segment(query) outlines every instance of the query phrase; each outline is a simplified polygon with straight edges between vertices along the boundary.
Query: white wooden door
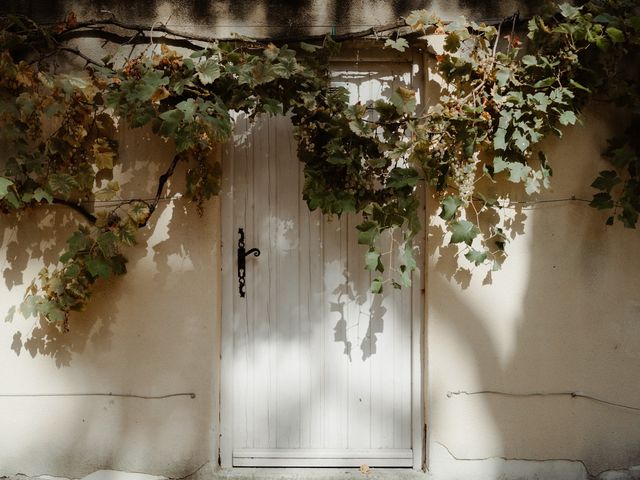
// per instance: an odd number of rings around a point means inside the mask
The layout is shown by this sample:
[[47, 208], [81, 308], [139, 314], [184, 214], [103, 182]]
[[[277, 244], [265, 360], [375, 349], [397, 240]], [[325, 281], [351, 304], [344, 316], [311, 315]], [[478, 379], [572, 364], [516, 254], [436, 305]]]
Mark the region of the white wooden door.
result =
[[[290, 121], [285, 117], [269, 117], [252, 123], [238, 119], [235, 141], [223, 151], [223, 298], [221, 456], [223, 466], [380, 466], [409, 467], [419, 464], [417, 448], [421, 434], [419, 380], [419, 338], [412, 337], [422, 315], [421, 279], [415, 276], [413, 288], [398, 290], [389, 288], [383, 296], [370, 294], [371, 274], [363, 268], [365, 247], [357, 245], [356, 216], [328, 219], [318, 212], [309, 212], [302, 198], [303, 167], [297, 159]], [[337, 80], [349, 87], [354, 98], [377, 98], [391, 86], [384, 81], [391, 78], [389, 68], [404, 68], [410, 85], [410, 63], [379, 67], [374, 74], [360, 74], [349, 65]], [[240, 227], [244, 230], [246, 248], [260, 248], [260, 256], [246, 258], [246, 297], [239, 296], [236, 258]]]

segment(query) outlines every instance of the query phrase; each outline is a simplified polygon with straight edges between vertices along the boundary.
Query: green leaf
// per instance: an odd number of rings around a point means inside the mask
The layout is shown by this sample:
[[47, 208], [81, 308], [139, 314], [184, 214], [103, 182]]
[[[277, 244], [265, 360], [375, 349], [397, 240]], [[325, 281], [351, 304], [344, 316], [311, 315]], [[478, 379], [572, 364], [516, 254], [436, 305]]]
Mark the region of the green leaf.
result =
[[99, 235], [96, 242], [100, 250], [105, 257], [110, 257], [115, 255], [116, 251], [117, 238], [113, 232], [108, 231]]
[[154, 70], [147, 73], [138, 80], [126, 82], [123, 82], [121, 87], [127, 99], [132, 102], [145, 102], [149, 100], [160, 87], [169, 84], [169, 78], [164, 77], [164, 71]]
[[359, 230], [358, 237], [358, 244], [372, 245], [379, 234], [379, 226], [377, 222], [369, 221], [365, 221], [355, 227]]
[[217, 60], [210, 58], [205, 61], [206, 62], [201, 63], [196, 66], [197, 76], [203, 85], [207, 85], [212, 83], [220, 77], [221, 73], [220, 66]]
[[8, 193], [8, 187], [14, 184], [14, 182], [13, 181], [9, 179], [4, 177], [0, 177], [0, 199], [3, 199]]
[[504, 161], [502, 157], [500, 156], [496, 156], [493, 160], [493, 169], [494, 173], [498, 173], [505, 170], [509, 168], [509, 162]]
[[388, 39], [387, 39], [384, 45], [385, 47], [389, 47], [399, 51], [404, 52], [409, 46], [409, 45], [408, 41], [404, 38], [399, 38], [395, 40], [394, 40], [390, 38]]
[[315, 45], [304, 42], [300, 42], [300, 45], [301, 49], [307, 52], [313, 53], [322, 48], [323, 47], [319, 45]]
[[56, 192], [62, 194], [66, 198], [75, 189], [80, 187], [77, 181], [72, 175], [65, 173], [55, 173], [51, 174], [48, 180], [48, 185], [52, 192]]
[[519, 183], [525, 181], [531, 171], [531, 167], [528, 166], [519, 162], [508, 162], [508, 168], [510, 172], [509, 181], [515, 183]]
[[198, 109], [198, 104], [193, 98], [189, 98], [181, 102], [176, 105], [176, 109], [183, 113], [183, 118], [184, 122], [189, 123], [193, 122], [196, 113]]
[[530, 66], [537, 65], [537, 60], [535, 56], [531, 55], [526, 55], [522, 57], [522, 63], [528, 66]]
[[548, 87], [552, 85], [556, 82], [556, 78], [552, 77], [550, 77], [539, 81], [534, 84], [534, 88], [543, 88]]
[[93, 257], [86, 260], [86, 265], [87, 269], [91, 276], [95, 278], [96, 277], [107, 278], [112, 275], [112, 271], [110, 265], [103, 260], [98, 258]]
[[455, 53], [460, 47], [461, 41], [460, 37], [457, 32], [451, 32], [447, 34], [444, 44], [444, 50], [451, 53]]
[[[89, 247], [90, 239], [85, 232], [81, 230], [76, 230], [72, 235], [67, 241], [68, 247], [68, 252], [74, 255], [78, 252], [85, 250]], [[62, 260], [64, 264], [64, 260]]]
[[425, 27], [437, 24], [439, 22], [439, 18], [427, 10], [423, 9], [419, 10], [414, 10], [405, 18], [406, 22], [414, 31], [421, 30], [425, 29]]
[[375, 294], [381, 293], [383, 289], [383, 282], [381, 278], [380, 277], [376, 277], [372, 282], [371, 287], [371, 292]]
[[562, 113], [559, 118], [559, 122], [563, 125], [574, 125], [577, 119], [575, 113], [569, 110]]
[[487, 252], [485, 251], [479, 251], [474, 249], [470, 249], [465, 255], [466, 258], [471, 262], [478, 266], [484, 262], [487, 258]]
[[445, 220], [451, 220], [455, 215], [458, 209], [463, 203], [460, 198], [450, 195], [445, 197], [441, 203], [442, 210], [440, 214], [440, 217]]
[[411, 280], [411, 271], [407, 269], [401, 271], [400, 279], [400, 283], [405, 287], [410, 287], [412, 283]]
[[53, 203], [53, 197], [50, 193], [43, 189], [39, 187], [34, 191], [34, 198], [37, 202], [41, 202], [45, 200], [49, 203]]
[[9, 203], [14, 209], [18, 209], [22, 208], [23, 204], [17, 196], [13, 191], [9, 191], [4, 197], [7, 203]]
[[113, 169], [116, 152], [105, 138], [97, 138], [92, 145], [92, 152], [95, 164], [98, 170], [108, 169], [109, 170]]
[[262, 103], [264, 111], [273, 115], [283, 115], [283, 106], [282, 102], [275, 99], [266, 98], [262, 100]]
[[415, 187], [420, 179], [419, 173], [415, 169], [411, 168], [402, 168], [398, 167], [391, 170], [386, 185], [389, 188], [400, 189], [406, 187]]
[[580, 12], [580, 9], [573, 6], [567, 3], [564, 3], [559, 6], [560, 11], [563, 16], [568, 19], [572, 19], [578, 16]]
[[625, 228], [635, 228], [636, 224], [638, 220], [638, 212], [633, 206], [629, 204], [625, 204], [622, 212], [618, 217], [619, 220], [622, 221]]
[[607, 29], [606, 27], [606, 32], [613, 43], [621, 43], [625, 41], [625, 37], [623, 32], [617, 28], [613, 27], [608, 27]]
[[272, 43], [270, 43], [263, 51], [264, 56], [271, 61], [276, 60], [281, 50]]
[[51, 306], [47, 309], [47, 313], [43, 312], [46, 318], [49, 322], [56, 323], [61, 323], [65, 320], [66, 316], [64, 312], [59, 308], [54, 305], [49, 305]]
[[521, 152], [525, 152], [526, 151], [530, 144], [529, 140], [524, 136], [520, 130], [515, 130], [512, 136], [512, 140], [516, 146]]
[[616, 171], [611, 170], [609, 171], [601, 171], [598, 178], [590, 185], [599, 190], [610, 192], [613, 187], [618, 184], [622, 181], [619, 177]]
[[480, 231], [476, 225], [466, 220], [460, 220], [454, 222], [450, 224], [450, 229], [452, 233], [450, 243], [461, 243], [463, 242], [470, 246], [473, 240], [480, 232]]
[[184, 113], [181, 110], [175, 109], [164, 112], [158, 116], [162, 119], [162, 123], [158, 133], [165, 138], [170, 138], [175, 135], [184, 117]]
[[611, 46], [611, 42], [604, 36], [598, 36], [595, 42], [597, 47], [601, 50], [605, 51]]
[[414, 255], [414, 248], [410, 245], [403, 248], [402, 258], [403, 264], [407, 271], [412, 271], [417, 268], [417, 264]]
[[498, 128], [495, 133], [493, 141], [493, 145], [495, 150], [505, 150], [507, 145], [506, 139], [506, 135], [507, 131], [503, 128]]
[[592, 200], [589, 205], [597, 209], [608, 209], [613, 208], [614, 204], [610, 194], [606, 192], [602, 192], [594, 195]]
[[512, 73], [510, 69], [502, 69], [497, 71], [496, 75], [496, 79], [497, 81], [499, 86], [503, 86], [507, 84], [510, 78]]
[[569, 81], [571, 85], [575, 87], [588, 93], [591, 93], [591, 90], [576, 81], [572, 79], [569, 80]]
[[380, 253], [375, 250], [371, 250], [366, 253], [365, 258], [365, 263], [368, 270], [374, 271], [379, 269], [380, 261]]
[[415, 91], [404, 87], [398, 87], [392, 94], [389, 99], [390, 103], [392, 103], [400, 114], [410, 114], [414, 112], [416, 107], [416, 102]]
[[75, 263], [69, 263], [64, 269], [64, 275], [66, 278], [73, 279], [77, 278], [80, 274], [80, 267]]

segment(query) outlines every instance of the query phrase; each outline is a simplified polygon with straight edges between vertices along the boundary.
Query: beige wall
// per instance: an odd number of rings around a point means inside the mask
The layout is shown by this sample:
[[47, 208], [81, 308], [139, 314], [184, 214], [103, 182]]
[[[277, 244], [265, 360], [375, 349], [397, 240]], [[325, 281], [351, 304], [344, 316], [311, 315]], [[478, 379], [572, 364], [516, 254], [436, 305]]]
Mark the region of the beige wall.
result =
[[[542, 204], [514, 213], [520, 234], [509, 245], [510, 256], [502, 271], [488, 276], [481, 267], [471, 274], [458, 269], [449, 252], [442, 251], [442, 233], [437, 224], [437, 204], [433, 200], [426, 205], [436, 225], [427, 231], [429, 256], [426, 319], [428, 442], [429, 467], [434, 478], [580, 478], [606, 470], [640, 464], [640, 413], [568, 396], [447, 395], [451, 392], [488, 390], [517, 394], [579, 391], [609, 401], [640, 407], [640, 388], [636, 377], [640, 369], [640, 294], [638, 290], [638, 231], [604, 226], [605, 215], [580, 202]], [[197, 218], [181, 198], [165, 204], [141, 238], [141, 244], [127, 251], [129, 274], [103, 285], [88, 310], [72, 320], [70, 333], [61, 338], [25, 319], [0, 324], [0, 395], [122, 393], [150, 396], [192, 392], [197, 395], [148, 400], [105, 396], [21, 397], [0, 396], [0, 475], [20, 473], [79, 477], [101, 468], [181, 477], [209, 461], [217, 464], [219, 323], [219, 222], [217, 202], [210, 203], [203, 218]], [[0, 217], [0, 316], [20, 300], [25, 288], [43, 264], [55, 263], [70, 213], [63, 210], [40, 211]], [[615, 119], [592, 109], [586, 117], [586, 127], [571, 127], [563, 140], [551, 139], [545, 144], [554, 169], [553, 189], [542, 198], [591, 197], [589, 185], [603, 165], [598, 157]], [[150, 138], [148, 132], [121, 133], [126, 180], [139, 163], [152, 159], [160, 165], [171, 160], [171, 147]], [[148, 14], [162, 21], [173, 12], [168, 2], [155, 2]], [[433, 2], [443, 15], [453, 15], [469, 7]], [[128, 185], [129, 191], [153, 190], [151, 180], [148, 185]], [[189, 26], [194, 19], [173, 17], [176, 24]], [[437, 99], [433, 83], [426, 96]], [[247, 13], [267, 17], [256, 8]]]
[[[218, 306], [219, 237], [217, 200], [209, 204], [202, 219], [183, 198], [164, 202], [151, 225], [139, 235], [140, 245], [127, 249], [128, 274], [101, 284], [87, 311], [73, 316], [68, 334], [60, 335], [53, 329], [38, 326], [32, 319], [0, 323], [0, 474], [43, 474], [78, 477], [102, 468], [161, 474], [176, 477], [186, 475], [213, 457], [210, 452], [216, 449], [217, 427], [219, 335]], [[9, 307], [19, 303], [25, 288], [43, 265], [55, 262], [69, 230], [63, 226], [71, 213], [61, 210], [25, 212], [22, 217], [0, 216], [0, 311], [2, 318]], [[153, 193], [152, 183], [171, 160], [173, 147], [152, 139], [146, 131], [130, 131], [119, 135], [123, 161], [123, 198], [135, 191]], [[196, 397], [180, 396], [163, 399], [148, 399], [96, 396], [29, 397], [41, 394], [81, 394], [113, 392], [152, 397], [192, 391]], [[134, 170], [152, 159], [158, 166], [147, 186], [125, 183]], [[1, 396], [9, 394], [27, 395], [18, 397]]]
[[[604, 225], [607, 215], [591, 208], [584, 202], [543, 203], [514, 213], [521, 233], [508, 245], [509, 256], [502, 271], [489, 275], [485, 267], [471, 273], [457, 267], [441, 244], [442, 232], [436, 225], [429, 229], [428, 310], [428, 396], [431, 468], [434, 473], [471, 470], [470, 478], [485, 470], [494, 474], [520, 471], [521, 475], [543, 469], [542, 478], [569, 478], [567, 471], [581, 476], [584, 468], [579, 462], [548, 465], [524, 461], [517, 469], [497, 459], [566, 459], [583, 461], [590, 474], [640, 464], [640, 412], [569, 396], [516, 397], [497, 394], [452, 395], [448, 392], [497, 391], [505, 394], [579, 392], [613, 402], [640, 408], [640, 386], [636, 378], [640, 369], [640, 292], [638, 288], [638, 231]], [[608, 167], [598, 158], [615, 120], [591, 109], [585, 117], [586, 127], [569, 127], [563, 140], [551, 139], [544, 144], [554, 170], [553, 188], [539, 199], [577, 198], [590, 199], [594, 190], [588, 187], [600, 170]], [[467, 461], [495, 457], [483, 463]]]

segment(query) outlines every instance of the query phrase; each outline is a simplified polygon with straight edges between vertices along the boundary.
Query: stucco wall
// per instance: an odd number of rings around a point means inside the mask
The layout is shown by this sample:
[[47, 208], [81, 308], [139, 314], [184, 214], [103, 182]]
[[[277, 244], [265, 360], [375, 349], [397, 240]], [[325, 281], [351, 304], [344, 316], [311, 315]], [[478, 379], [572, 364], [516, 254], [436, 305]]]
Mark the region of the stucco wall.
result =
[[[640, 407], [637, 375], [640, 370], [640, 296], [637, 286], [639, 232], [604, 225], [605, 216], [581, 202], [548, 203], [513, 212], [520, 234], [508, 245], [510, 256], [502, 271], [489, 275], [482, 269], [470, 273], [458, 269], [450, 254], [442, 252], [442, 233], [437, 224], [435, 201], [426, 203], [435, 225], [428, 230], [427, 306], [425, 315], [427, 364], [426, 381], [429, 465], [434, 478], [580, 478], [606, 470], [640, 464], [640, 413], [566, 395], [514, 396], [509, 394], [552, 394], [577, 391], [612, 402]], [[18, 473], [79, 477], [103, 467], [181, 477], [208, 461], [216, 463], [219, 379], [217, 361], [219, 357], [219, 220], [217, 202], [210, 203], [203, 218], [185, 214], [186, 202], [178, 198], [164, 205], [155, 222], [141, 236], [141, 244], [127, 252], [129, 273], [101, 288], [87, 312], [73, 318], [70, 333], [59, 339], [29, 319], [0, 324], [0, 475]], [[251, 2], [195, 2], [191, 4], [150, 1], [123, 7], [123, 2], [45, 2], [9, 2], [1, 8], [23, 11], [50, 20], [71, 9], [88, 18], [104, 8], [131, 21], [161, 22], [226, 35], [232, 31], [253, 35], [291, 32], [288, 18], [304, 18], [303, 25], [322, 25], [307, 32], [320, 33], [332, 24], [366, 26], [388, 22], [425, 2], [343, 2]], [[0, 216], [0, 317], [12, 305], [19, 303], [25, 288], [43, 264], [55, 262], [58, 252], [53, 246], [66, 238], [65, 219], [72, 213], [56, 210], [25, 212], [20, 218]], [[603, 166], [598, 156], [615, 118], [591, 109], [586, 116], [586, 127], [571, 127], [563, 140], [551, 139], [545, 145], [554, 167], [553, 189], [540, 198], [591, 198], [590, 183]], [[120, 133], [126, 179], [139, 161], [169, 162], [172, 149], [141, 131]], [[447, 19], [464, 12], [479, 18], [496, 18], [514, 11], [508, 2], [431, 3]], [[160, 399], [77, 395], [108, 392], [150, 396], [196, 393]], [[433, 78], [428, 76], [427, 98], [438, 98]], [[450, 393], [488, 391], [502, 392], [470, 395]], [[130, 191], [153, 186], [128, 184]], [[36, 396], [50, 393], [75, 395], [58, 397]]]
[[[488, 267], [477, 268], [454, 260], [455, 247], [449, 244], [438, 215], [437, 202], [426, 200], [431, 220], [428, 232], [428, 279], [426, 315], [428, 444], [430, 469], [437, 478], [534, 478], [579, 478], [640, 464], [640, 387], [635, 379], [640, 369], [640, 354], [635, 347], [640, 339], [640, 294], [637, 277], [640, 261], [635, 254], [640, 237], [637, 230], [625, 229], [618, 222], [610, 228], [604, 225], [609, 212], [600, 212], [587, 205], [595, 191], [590, 185], [600, 171], [611, 167], [599, 157], [616, 127], [625, 121], [618, 113], [593, 106], [584, 111], [583, 124], [567, 128], [562, 139], [551, 137], [542, 144], [553, 168], [552, 188], [533, 198], [525, 198], [519, 190], [513, 189], [513, 201], [535, 200], [539, 203], [504, 210], [503, 215], [511, 220], [509, 256], [501, 271], [491, 273]], [[437, 99], [440, 78], [428, 67], [426, 79], [426, 99]], [[595, 399], [630, 406], [636, 410], [606, 404]], [[430, 41], [439, 50], [438, 39], [435, 35]], [[592, 398], [571, 396], [571, 391]]]
[[[638, 231], [605, 226], [606, 215], [581, 202], [571, 201], [536, 205], [514, 213], [522, 233], [507, 246], [510, 255], [502, 271], [491, 274], [481, 268], [471, 274], [456, 268], [440, 246], [440, 228], [431, 226], [429, 239], [428, 308], [430, 455], [433, 472], [480, 467], [453, 459], [513, 458], [518, 459], [559, 459], [582, 460], [591, 475], [640, 463], [640, 412], [558, 393], [578, 392], [605, 400], [639, 408], [640, 388], [636, 379], [640, 368], [640, 355], [636, 347], [640, 338], [640, 298], [637, 275], [640, 265], [637, 255]], [[585, 117], [586, 126], [569, 128], [564, 139], [546, 142], [554, 171], [553, 190], [540, 199], [591, 198], [590, 184], [604, 166], [597, 153], [605, 146], [613, 119], [591, 110]], [[503, 463], [489, 462], [485, 466], [496, 473], [511, 471]], [[495, 391], [506, 394], [451, 395], [457, 392]], [[579, 473], [584, 467], [576, 463], [570, 468]], [[543, 394], [539, 396], [513, 396], [509, 394]], [[523, 471], [534, 467], [525, 463]]]
[[[0, 474], [55, 475], [78, 478], [101, 468], [135, 471], [180, 477], [190, 473], [211, 458], [217, 436], [218, 374], [216, 370], [219, 356], [218, 287], [219, 214], [217, 201], [210, 203], [201, 219], [183, 198], [164, 202], [153, 223], [139, 235], [140, 245], [126, 250], [128, 274], [100, 285], [87, 311], [72, 316], [69, 333], [60, 335], [54, 330], [17, 316], [13, 322], [0, 324]], [[65, 208], [26, 212], [20, 217], [0, 216], [0, 295], [1, 317], [11, 305], [19, 304], [26, 287], [44, 264], [56, 263], [60, 248], [70, 232], [65, 226], [71, 213]], [[153, 181], [171, 161], [173, 147], [153, 138], [148, 130], [122, 132], [119, 136], [123, 167], [118, 174], [122, 184], [122, 196], [154, 193]], [[152, 161], [157, 165], [147, 185], [127, 182], [142, 163]], [[109, 393], [154, 396], [195, 393], [160, 399], [92, 395]], [[64, 394], [54, 398], [42, 394]], [[168, 196], [177, 190], [169, 187]], [[176, 172], [176, 180], [184, 176]]]

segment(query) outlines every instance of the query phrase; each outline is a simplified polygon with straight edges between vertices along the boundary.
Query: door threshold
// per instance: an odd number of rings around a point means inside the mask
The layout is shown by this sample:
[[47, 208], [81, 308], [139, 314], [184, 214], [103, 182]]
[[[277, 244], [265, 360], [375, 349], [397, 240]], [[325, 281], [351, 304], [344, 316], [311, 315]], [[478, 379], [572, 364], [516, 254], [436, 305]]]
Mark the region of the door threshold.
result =
[[216, 470], [213, 475], [214, 480], [341, 480], [427, 480], [431, 478], [429, 474], [421, 471], [417, 471], [410, 468], [370, 468], [366, 474], [357, 468], [306, 468], [272, 467], [236, 467], [234, 468], [224, 468]]

